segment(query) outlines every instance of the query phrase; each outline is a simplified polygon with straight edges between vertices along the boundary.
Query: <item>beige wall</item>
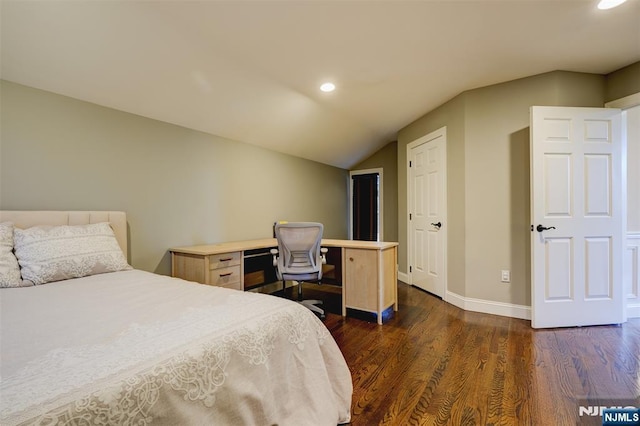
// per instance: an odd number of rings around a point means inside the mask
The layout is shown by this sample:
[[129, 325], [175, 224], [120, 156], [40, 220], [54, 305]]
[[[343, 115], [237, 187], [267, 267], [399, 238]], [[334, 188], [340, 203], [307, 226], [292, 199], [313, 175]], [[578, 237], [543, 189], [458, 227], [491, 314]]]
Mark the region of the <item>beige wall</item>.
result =
[[324, 222], [326, 238], [347, 238], [347, 171], [142, 117], [3, 81], [1, 85], [0, 182], [0, 209], [121, 210], [127, 211], [130, 235], [130, 261], [135, 268], [170, 274], [168, 248], [175, 246], [269, 237], [275, 220], [304, 220]]
[[351, 169], [353, 171], [370, 169], [375, 168], [383, 168], [383, 231], [382, 240], [398, 242], [398, 211], [397, 190], [398, 186], [397, 181], [398, 176], [397, 171], [397, 142], [393, 141]]
[[606, 79], [605, 102], [616, 100], [636, 93], [640, 93], [640, 61], [606, 75]]
[[[347, 237], [347, 171], [237, 142], [2, 81], [1, 90], [0, 209], [120, 209], [128, 212], [131, 242], [131, 261], [136, 268], [169, 273], [168, 248], [172, 246], [264, 237], [269, 235], [273, 220], [316, 220], [325, 223], [327, 238]], [[448, 290], [463, 296], [521, 305], [530, 305], [529, 257], [529, 109], [530, 105], [603, 106], [604, 102], [640, 92], [640, 61], [606, 76], [557, 71], [464, 92], [399, 131], [397, 144], [391, 143], [353, 169], [383, 167], [385, 183], [385, 240], [399, 241], [399, 271], [407, 273], [407, 144], [446, 125], [447, 129], [448, 203]], [[512, 284], [500, 284], [499, 269], [511, 269]], [[393, 184], [394, 154], [397, 158], [397, 192], [390, 188]], [[320, 195], [309, 194], [308, 187], [318, 188]], [[285, 194], [296, 193], [295, 200]]]
[[[448, 290], [465, 297], [521, 305], [530, 305], [530, 289], [529, 122], [529, 108], [534, 105], [603, 106], [604, 76], [563, 72], [553, 72], [465, 92], [401, 130], [398, 135], [399, 205], [399, 270], [407, 272], [406, 149], [408, 143], [443, 126], [447, 126], [448, 206]], [[503, 268], [511, 271], [511, 284], [500, 283], [500, 272]]]
[[[492, 300], [523, 305], [530, 305], [530, 229], [529, 108], [533, 105], [590, 106], [602, 106], [603, 77], [598, 75], [557, 72], [492, 86], [471, 91], [467, 94], [465, 143], [466, 153], [466, 223], [467, 233], [466, 246], [467, 266], [466, 297]], [[500, 272], [503, 268], [511, 271], [511, 284], [500, 283]]]
[[407, 241], [408, 237], [407, 184], [407, 145], [417, 139], [443, 127], [447, 126], [447, 222], [443, 224], [447, 227], [448, 289], [459, 294], [464, 294], [464, 286], [466, 274], [465, 265], [465, 191], [465, 153], [464, 149], [465, 133], [465, 94], [463, 93], [401, 130], [398, 134], [398, 226], [399, 246], [398, 255], [399, 271], [406, 273], [408, 269]]

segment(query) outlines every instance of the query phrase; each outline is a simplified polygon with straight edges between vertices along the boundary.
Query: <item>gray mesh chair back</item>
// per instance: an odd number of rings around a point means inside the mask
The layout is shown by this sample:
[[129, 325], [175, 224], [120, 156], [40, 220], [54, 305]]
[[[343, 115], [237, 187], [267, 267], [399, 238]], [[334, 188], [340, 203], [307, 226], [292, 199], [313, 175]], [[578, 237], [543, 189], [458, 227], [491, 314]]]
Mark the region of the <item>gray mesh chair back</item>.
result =
[[[324, 262], [323, 250], [321, 246], [323, 227], [322, 223], [308, 222], [289, 222], [285, 223], [277, 223], [275, 227], [275, 234], [278, 245], [278, 250], [274, 252], [274, 264], [278, 279], [282, 281], [313, 282], [319, 282], [322, 278], [322, 266]], [[314, 311], [324, 315], [324, 311], [316, 306], [311, 306], [322, 302], [317, 300], [300, 302]], [[298, 290], [299, 298], [301, 293], [301, 286], [299, 283]]]

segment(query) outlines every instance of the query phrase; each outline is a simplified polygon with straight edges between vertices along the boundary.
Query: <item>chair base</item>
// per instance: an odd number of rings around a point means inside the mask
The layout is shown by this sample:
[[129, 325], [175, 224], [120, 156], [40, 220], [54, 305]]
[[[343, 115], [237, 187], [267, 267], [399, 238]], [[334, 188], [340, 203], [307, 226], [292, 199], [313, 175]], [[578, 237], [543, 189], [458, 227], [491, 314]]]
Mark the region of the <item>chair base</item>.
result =
[[[319, 316], [321, 320], [325, 318], [325, 311], [321, 308], [316, 305], [322, 305], [324, 301], [315, 299], [309, 300], [301, 300], [302, 296], [302, 287], [303, 281], [298, 281], [292, 280], [296, 283], [297, 289], [297, 302], [306, 307]], [[283, 280], [282, 282], [283, 294], [286, 290], [286, 280]], [[320, 286], [320, 281], [316, 283]]]
[[323, 303], [321, 300], [302, 300], [297, 302], [306, 307], [318, 315], [321, 319], [325, 319], [325, 314], [323, 309], [316, 305], [319, 305]]

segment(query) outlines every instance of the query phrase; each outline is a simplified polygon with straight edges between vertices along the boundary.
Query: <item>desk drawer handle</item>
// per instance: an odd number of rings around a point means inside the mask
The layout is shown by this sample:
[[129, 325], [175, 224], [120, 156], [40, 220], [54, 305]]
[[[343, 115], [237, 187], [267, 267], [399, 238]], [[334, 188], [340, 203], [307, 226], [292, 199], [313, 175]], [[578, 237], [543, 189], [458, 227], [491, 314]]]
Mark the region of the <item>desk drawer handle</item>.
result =
[[229, 261], [233, 260], [232, 256], [231, 258], [221, 258], [220, 261], [223, 262]]
[[222, 277], [226, 277], [229, 276], [233, 274], [233, 272], [229, 272], [227, 273], [221, 274], [218, 276]]
[[348, 259], [352, 262], [355, 260], [353, 259], [355, 258], [351, 257]]

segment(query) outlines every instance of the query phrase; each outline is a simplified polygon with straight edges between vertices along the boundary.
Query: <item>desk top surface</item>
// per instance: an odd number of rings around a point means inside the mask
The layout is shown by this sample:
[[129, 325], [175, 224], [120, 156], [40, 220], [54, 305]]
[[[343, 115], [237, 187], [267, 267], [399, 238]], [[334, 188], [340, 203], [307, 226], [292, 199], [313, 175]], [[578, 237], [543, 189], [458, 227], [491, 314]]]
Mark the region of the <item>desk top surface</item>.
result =
[[[273, 247], [277, 247], [277, 240], [274, 238], [261, 239], [220, 243], [214, 244], [177, 247], [169, 249], [170, 252], [179, 253], [201, 255], [211, 255], [230, 252], [256, 249]], [[339, 247], [374, 250], [384, 250], [398, 246], [398, 242], [381, 242], [352, 240], [322, 239], [322, 247]]]

